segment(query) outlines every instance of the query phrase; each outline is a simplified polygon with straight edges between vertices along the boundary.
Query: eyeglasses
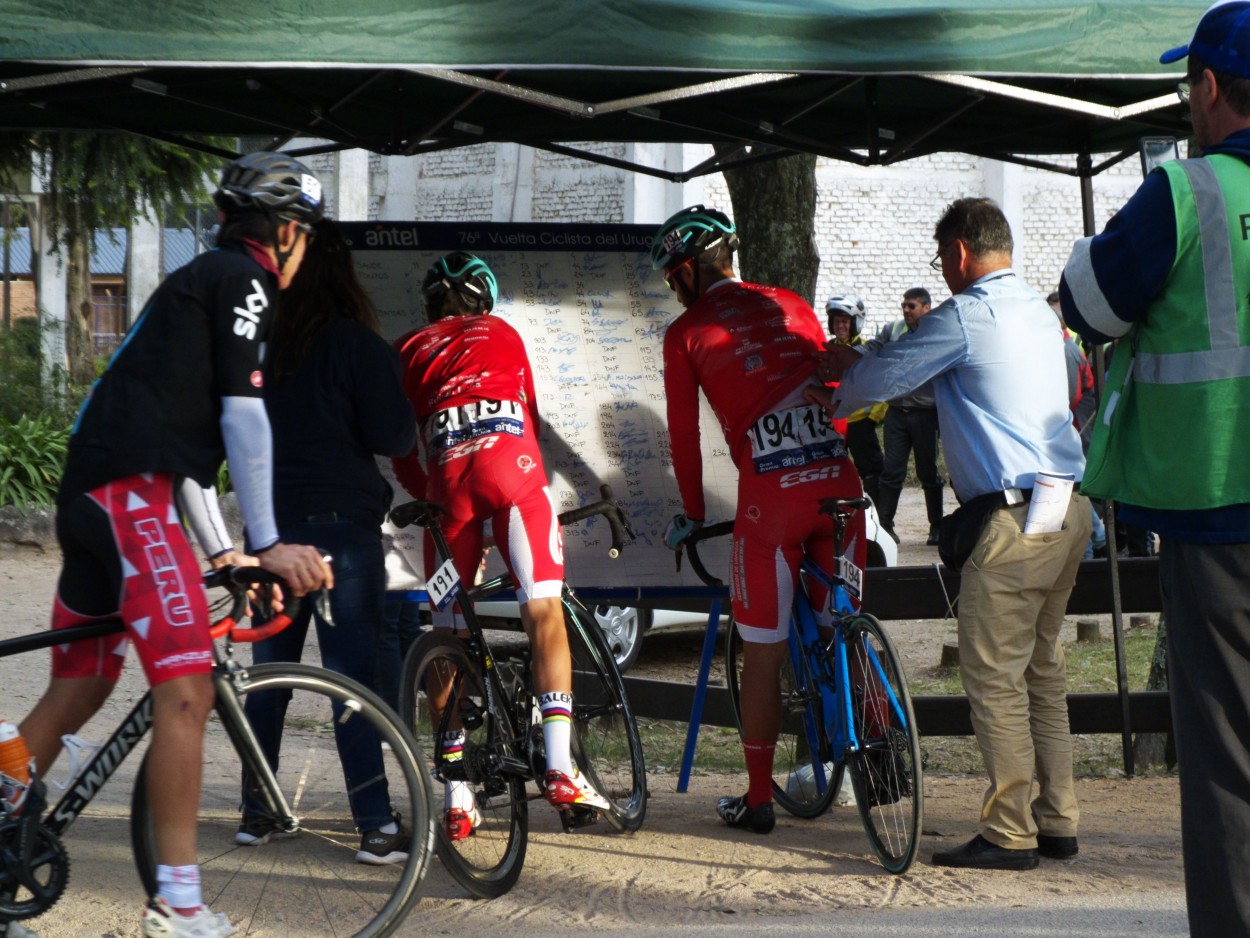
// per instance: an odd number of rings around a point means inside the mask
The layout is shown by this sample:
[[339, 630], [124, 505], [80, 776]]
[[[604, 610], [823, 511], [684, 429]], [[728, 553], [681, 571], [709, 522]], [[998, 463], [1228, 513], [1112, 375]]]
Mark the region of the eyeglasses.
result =
[[1181, 81], [1176, 83], [1175, 89], [1181, 104], [1185, 106], [1189, 106], [1191, 94], [1191, 85], [1189, 81]]
[[664, 281], [667, 287], [672, 291], [676, 291], [676, 274], [681, 270], [689, 266], [691, 262], [691, 258], [666, 271], [664, 275]]
[[903, 302], [900, 307], [905, 310], [913, 309], [917, 309], [921, 305], [917, 302], [912, 301], [908, 302]]
[[304, 223], [297, 223], [297, 230], [303, 232], [306, 238], [306, 244], [311, 245], [316, 237], [316, 230], [314, 226]]
[[958, 239], [952, 239], [943, 244], [939, 244], [937, 251], [929, 263], [932, 270], [940, 272], [942, 269], [942, 254]]

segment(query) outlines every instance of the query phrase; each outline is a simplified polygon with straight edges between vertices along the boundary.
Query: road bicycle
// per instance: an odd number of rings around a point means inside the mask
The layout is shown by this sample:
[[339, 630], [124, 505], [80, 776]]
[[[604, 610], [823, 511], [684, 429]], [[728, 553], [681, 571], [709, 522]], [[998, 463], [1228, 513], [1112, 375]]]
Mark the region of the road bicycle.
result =
[[[842, 553], [848, 520], [871, 503], [865, 498], [825, 500], [820, 510], [834, 519], [836, 570], [826, 571], [808, 557], [801, 564], [800, 588], [795, 591], [788, 641], [790, 654], [782, 670], [782, 724], [774, 765], [773, 792], [776, 803], [798, 817], [815, 818], [828, 809], [848, 767], [858, 810], [873, 850], [886, 870], [897, 875], [908, 870], [918, 849], [923, 810], [923, 763], [912, 705], [901, 661], [889, 637], [876, 617], [856, 610], [851, 602], [862, 594], [862, 571]], [[741, 733], [742, 701], [740, 687], [743, 642], [736, 629], [731, 628], [726, 644], [727, 686]], [[698, 555], [698, 542], [732, 533], [734, 522], [723, 522], [697, 530], [682, 542], [695, 572], [707, 585], [720, 586], [721, 581], [709, 574]], [[806, 584], [816, 580], [830, 590], [831, 628], [822, 628], [809, 600]]]
[[[509, 891], [520, 876], [528, 842], [528, 801], [544, 796], [527, 792], [527, 782], [536, 781], [540, 792], [546, 769], [541, 716], [531, 681], [529, 648], [506, 650], [503, 643], [489, 638], [473, 606], [511, 586], [510, 578], [500, 577], [467, 589], [458, 580], [438, 518], [442, 508], [433, 502], [417, 501], [394, 508], [390, 518], [399, 527], [415, 522], [428, 530], [441, 566], [429, 580], [431, 590], [443, 579], [448, 603], [457, 596], [468, 632], [460, 636], [438, 628], [418, 638], [405, 657], [400, 712], [423, 743], [428, 767], [435, 782], [465, 782], [472, 788], [480, 821], [467, 838], [452, 840], [441, 824], [437, 852], [452, 876], [474, 896], [491, 899]], [[611, 803], [605, 820], [618, 831], [635, 831], [643, 824], [647, 798], [645, 764], [639, 732], [616, 662], [594, 617], [565, 584], [561, 600], [573, 664], [572, 753], [578, 768]], [[601, 487], [602, 501], [560, 514], [563, 527], [599, 514], [607, 520], [612, 534], [611, 557], [618, 554], [629, 525], [607, 486]], [[466, 737], [461, 756], [453, 761], [439, 749], [445, 732], [452, 726], [465, 729]], [[599, 812], [579, 807], [561, 815], [566, 830], [597, 821]]]
[[[291, 662], [248, 666], [234, 658], [234, 643], [261, 641], [290, 624], [295, 602], [288, 599], [286, 613], [250, 628], [241, 626], [251, 584], [277, 582], [265, 571], [252, 567], [206, 573], [204, 586], [226, 590], [211, 602], [216, 707], [207, 727], [198, 855], [206, 901], [250, 931], [272, 929], [309, 935], [353, 934], [361, 938], [390, 936], [416, 901], [434, 848], [430, 782], [412, 734], [374, 693], [336, 672]], [[78, 772], [76, 751], [71, 749], [70, 780], [59, 802], [47, 810], [46, 780], [35, 776], [21, 814], [0, 816], [0, 924], [44, 914], [61, 897], [68, 882], [69, 860], [62, 838], [152, 726], [151, 692], [147, 692]], [[361, 838], [352, 819], [334, 737], [335, 723], [349, 733], [368, 728], [389, 745], [384, 763], [391, 804], [413, 836], [407, 861], [389, 866], [368, 866], [354, 861]], [[147, 773], [162, 771], [160, 753], [147, 748], [133, 787], [130, 818], [131, 840], [137, 871], [149, 895], [156, 893], [155, 836], [145, 783]], [[270, 766], [244, 713], [244, 700], [259, 693], [286, 701], [280, 764]], [[0, 658], [124, 631], [120, 618], [0, 641]], [[259, 848], [235, 844], [245, 777], [249, 796], [272, 823], [277, 841]], [[282, 921], [297, 896], [301, 921]]]

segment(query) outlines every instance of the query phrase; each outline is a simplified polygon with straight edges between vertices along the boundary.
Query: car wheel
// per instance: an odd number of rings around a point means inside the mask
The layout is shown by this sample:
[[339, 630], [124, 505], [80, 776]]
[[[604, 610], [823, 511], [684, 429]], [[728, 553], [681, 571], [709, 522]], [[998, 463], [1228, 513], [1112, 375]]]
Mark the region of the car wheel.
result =
[[886, 558], [880, 546], [870, 541], [867, 546], [867, 550], [866, 567], [883, 567], [887, 566]]
[[602, 630], [620, 671], [624, 673], [634, 664], [640, 654], [643, 636], [651, 624], [651, 610], [607, 605], [597, 605], [594, 610], [595, 619]]

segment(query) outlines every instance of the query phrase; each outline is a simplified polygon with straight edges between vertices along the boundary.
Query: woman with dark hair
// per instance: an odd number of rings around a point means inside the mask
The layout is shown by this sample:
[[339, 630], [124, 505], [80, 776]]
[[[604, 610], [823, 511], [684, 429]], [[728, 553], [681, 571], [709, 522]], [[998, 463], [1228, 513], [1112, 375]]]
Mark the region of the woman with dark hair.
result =
[[[379, 335], [376, 310], [356, 277], [349, 248], [337, 226], [327, 218], [316, 225], [301, 270], [285, 293], [275, 321], [265, 380], [265, 401], [273, 428], [275, 514], [282, 539], [313, 544], [332, 557], [336, 587], [328, 594], [331, 624], [306, 603], [292, 627], [254, 647], [254, 661], [299, 661], [310, 619], [314, 620], [324, 666], [377, 689], [378, 644], [383, 618], [385, 571], [380, 527], [391, 500], [391, 489], [378, 470], [374, 455], [403, 456], [413, 448], [416, 430], [413, 413], [402, 388], [398, 355]], [[407, 856], [407, 836], [390, 809], [377, 736], [356, 731], [335, 736], [355, 820], [363, 836], [357, 860], [374, 864], [402, 862]], [[272, 761], [277, 762], [285, 704], [276, 694], [250, 694], [245, 710]], [[277, 833], [271, 821], [250, 810], [246, 802], [236, 842], [259, 847]]]

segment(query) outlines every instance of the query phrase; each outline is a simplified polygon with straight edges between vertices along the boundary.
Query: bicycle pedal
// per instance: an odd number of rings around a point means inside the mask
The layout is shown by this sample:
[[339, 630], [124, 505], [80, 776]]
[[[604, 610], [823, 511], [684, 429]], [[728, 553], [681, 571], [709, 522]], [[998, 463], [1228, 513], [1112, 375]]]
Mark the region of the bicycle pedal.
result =
[[597, 823], [600, 817], [600, 813], [597, 809], [576, 805], [559, 806], [558, 811], [564, 832], [571, 832]]

